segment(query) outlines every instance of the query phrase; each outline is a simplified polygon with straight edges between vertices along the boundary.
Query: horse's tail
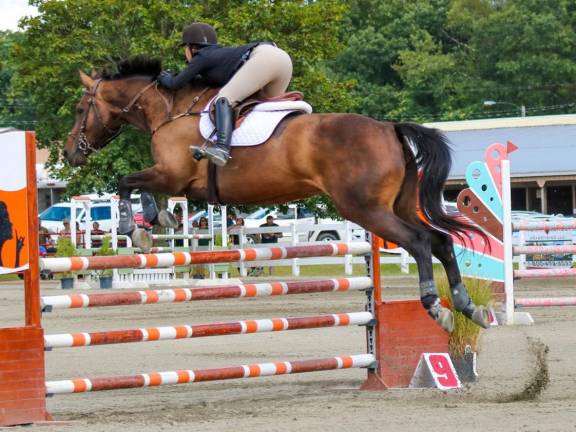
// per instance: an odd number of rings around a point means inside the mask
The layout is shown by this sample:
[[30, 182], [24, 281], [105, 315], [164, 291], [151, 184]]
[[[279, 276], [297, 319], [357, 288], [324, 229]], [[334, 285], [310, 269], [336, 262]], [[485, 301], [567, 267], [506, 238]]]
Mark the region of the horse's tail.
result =
[[[430, 224], [442, 230], [460, 236], [467, 231], [475, 232], [485, 237], [484, 233], [478, 228], [447, 214], [442, 205], [443, 200], [442, 192], [451, 168], [452, 162], [451, 150], [448, 139], [441, 131], [411, 123], [395, 123], [394, 127], [397, 135], [404, 144], [411, 147], [417, 167], [421, 174], [418, 184], [418, 193], [419, 209]], [[413, 178], [404, 181], [416, 182]]]

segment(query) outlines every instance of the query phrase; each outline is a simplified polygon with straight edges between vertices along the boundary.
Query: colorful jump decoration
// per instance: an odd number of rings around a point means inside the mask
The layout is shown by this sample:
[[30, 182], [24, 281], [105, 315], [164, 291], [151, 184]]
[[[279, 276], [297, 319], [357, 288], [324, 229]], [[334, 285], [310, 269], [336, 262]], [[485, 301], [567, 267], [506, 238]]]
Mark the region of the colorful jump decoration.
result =
[[505, 278], [504, 271], [504, 247], [503, 228], [504, 218], [502, 172], [502, 161], [508, 160], [508, 154], [516, 150], [516, 146], [509, 141], [506, 146], [496, 143], [489, 146], [484, 153], [484, 161], [475, 161], [468, 165], [466, 172], [466, 179], [469, 187], [461, 191], [457, 199], [457, 205], [460, 212], [474, 223], [483, 228], [488, 238], [488, 243], [480, 236], [474, 233], [468, 238], [462, 238], [454, 237], [456, 254], [461, 272], [465, 276], [489, 280], [503, 283]]

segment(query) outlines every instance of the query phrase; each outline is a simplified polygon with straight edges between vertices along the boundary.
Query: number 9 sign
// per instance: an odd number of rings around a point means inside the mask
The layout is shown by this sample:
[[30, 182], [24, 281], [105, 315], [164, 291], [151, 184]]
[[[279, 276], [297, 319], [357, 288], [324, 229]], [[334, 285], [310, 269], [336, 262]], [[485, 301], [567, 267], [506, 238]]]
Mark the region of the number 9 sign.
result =
[[410, 387], [435, 387], [442, 390], [457, 389], [461, 387], [461, 384], [450, 357], [448, 353], [423, 353], [417, 367], [413, 378]]

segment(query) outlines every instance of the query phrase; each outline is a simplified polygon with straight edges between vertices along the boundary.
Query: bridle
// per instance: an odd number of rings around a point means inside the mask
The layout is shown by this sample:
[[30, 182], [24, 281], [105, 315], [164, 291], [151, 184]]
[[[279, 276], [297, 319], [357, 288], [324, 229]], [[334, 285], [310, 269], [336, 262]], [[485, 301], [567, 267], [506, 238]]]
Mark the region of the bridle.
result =
[[[98, 88], [103, 79], [98, 79], [90, 90], [87, 90], [83, 93], [88, 96], [88, 108], [85, 112], [81, 122], [80, 129], [78, 136], [78, 148], [86, 157], [92, 152], [97, 152], [118, 136], [123, 130], [123, 125], [116, 129], [110, 128], [103, 119], [100, 111], [96, 102]], [[175, 116], [172, 115], [173, 97], [169, 102], [162, 94], [158, 88], [158, 81], [154, 80], [140, 90], [121, 111], [122, 114], [127, 114], [135, 107], [140, 110], [142, 109], [141, 105], [137, 104], [138, 101], [147, 90], [154, 87], [161, 97], [165, 104], [167, 115], [165, 120], [159, 125], [150, 131], [152, 136], [162, 127], [175, 120], [183, 117], [199, 115], [204, 111], [194, 112], [191, 110], [202, 97], [210, 88], [207, 87], [192, 99], [191, 103], [185, 111]], [[105, 130], [109, 133], [109, 137], [98, 147], [91, 143], [86, 135], [86, 129], [88, 116], [91, 108], [93, 107], [96, 119]]]
[[[83, 93], [88, 96], [88, 107], [83, 116], [80, 127], [80, 131], [78, 135], [78, 148], [86, 157], [92, 152], [97, 152], [118, 136], [123, 130], [123, 125], [116, 129], [110, 128], [103, 119], [100, 111], [96, 102], [98, 88], [103, 79], [98, 79], [90, 90], [87, 90]], [[95, 117], [98, 122], [109, 134], [108, 138], [98, 147], [91, 143], [86, 135], [87, 121], [91, 109], [94, 110]], [[141, 105], [136, 105], [141, 96], [150, 88], [158, 84], [155, 80], [140, 90], [121, 111], [124, 114], [129, 113], [135, 105], [139, 109], [141, 109]]]

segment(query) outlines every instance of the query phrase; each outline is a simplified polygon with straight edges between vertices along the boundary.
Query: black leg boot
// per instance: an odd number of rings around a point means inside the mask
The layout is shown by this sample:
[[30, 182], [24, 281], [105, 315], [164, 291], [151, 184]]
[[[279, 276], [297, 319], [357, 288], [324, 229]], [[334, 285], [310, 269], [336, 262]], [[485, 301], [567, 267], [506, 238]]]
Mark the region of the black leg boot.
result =
[[217, 140], [215, 145], [206, 149], [206, 157], [218, 166], [224, 166], [230, 158], [230, 146], [233, 130], [234, 117], [232, 107], [228, 100], [221, 96], [215, 103], [215, 118], [217, 134]]

